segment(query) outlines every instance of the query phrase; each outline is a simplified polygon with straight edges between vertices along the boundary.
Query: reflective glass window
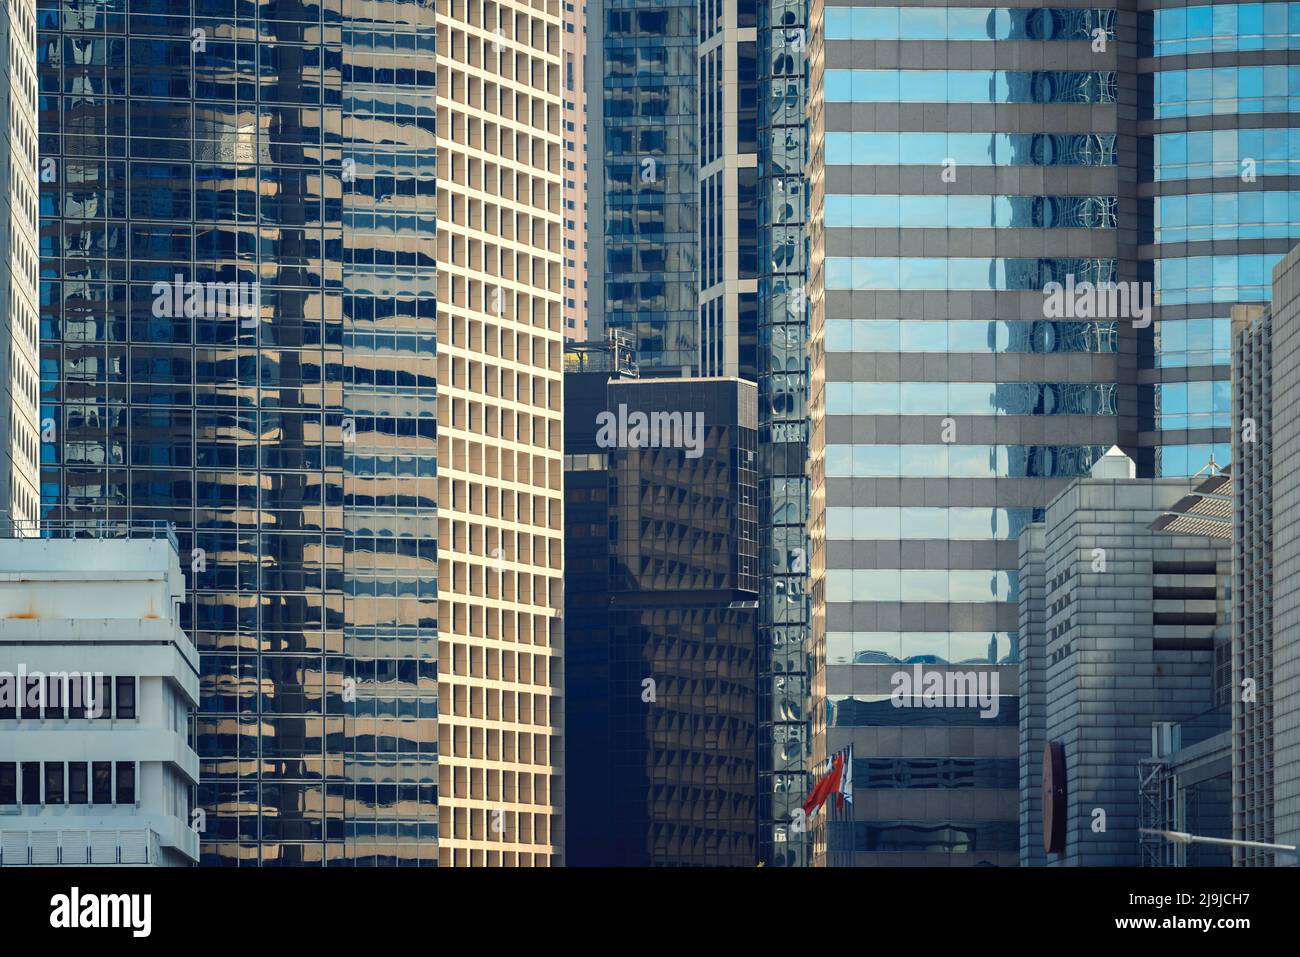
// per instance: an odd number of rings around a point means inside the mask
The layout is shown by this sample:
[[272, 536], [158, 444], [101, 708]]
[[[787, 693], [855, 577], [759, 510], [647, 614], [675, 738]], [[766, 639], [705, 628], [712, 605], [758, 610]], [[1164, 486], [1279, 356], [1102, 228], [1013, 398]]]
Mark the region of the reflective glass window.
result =
[[1103, 166], [1116, 164], [1115, 139], [1114, 134], [1060, 134], [845, 132], [827, 132], [825, 139], [825, 161], [827, 165], [939, 165], [949, 158], [964, 166], [1026, 165], [1031, 166], [1064, 165]]
[[1115, 103], [1116, 75], [1111, 71], [1022, 71], [952, 70], [854, 70], [832, 69], [825, 72], [824, 94], [826, 102], [1075, 103]]
[[867, 40], [1091, 40], [1095, 30], [1100, 29], [1113, 39], [1114, 10], [1096, 8], [1078, 9], [1045, 7], [1030, 9], [983, 7], [958, 8], [870, 7], [856, 5], [851, 7], [827, 7], [825, 15], [826, 39], [831, 40], [850, 39]]

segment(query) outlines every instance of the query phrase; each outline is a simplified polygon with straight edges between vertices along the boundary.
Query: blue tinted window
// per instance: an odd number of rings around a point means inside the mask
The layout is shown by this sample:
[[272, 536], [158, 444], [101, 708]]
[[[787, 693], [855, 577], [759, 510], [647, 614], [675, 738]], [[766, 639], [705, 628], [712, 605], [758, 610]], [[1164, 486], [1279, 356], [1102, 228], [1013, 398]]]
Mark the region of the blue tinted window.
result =
[[830, 227], [893, 228], [904, 226], [916, 228], [994, 228], [1017, 227], [1044, 228], [1114, 228], [1116, 224], [1117, 199], [1107, 196], [1016, 196], [862, 195], [828, 194], [825, 198], [826, 225]]
[[827, 602], [850, 602], [869, 595], [871, 601], [890, 602], [998, 602], [1015, 601], [1018, 597], [1018, 573], [1014, 571], [992, 570], [934, 570], [910, 569], [833, 569], [825, 572]]
[[825, 72], [825, 98], [827, 102], [868, 102], [1041, 103], [1115, 103], [1116, 81], [1114, 72], [1029, 71], [1023, 72], [973, 70], [832, 70]]
[[1271, 299], [1271, 271], [1283, 254], [1257, 254], [1253, 255], [1175, 258], [1155, 260], [1156, 284], [1160, 291], [1162, 305], [1238, 301], [1261, 302]]
[[1203, 69], [1159, 72], [1155, 76], [1155, 95], [1154, 114], [1156, 118], [1166, 118], [1220, 114], [1271, 112], [1287, 112], [1300, 109], [1300, 67], [1283, 65], [1220, 67]]
[[1025, 508], [952, 507], [828, 507], [826, 517], [827, 538], [834, 540], [911, 540], [940, 539], [963, 540], [1010, 540], [1017, 537], [1027, 523], [1042, 520], [1042, 509]]
[[831, 132], [825, 135], [825, 162], [830, 165], [877, 165], [922, 164], [939, 165], [950, 158], [962, 165], [1116, 165], [1114, 134], [1051, 134]]
[[1218, 192], [1211, 194], [1157, 197], [1154, 206], [1156, 233], [1156, 242], [1168, 243], [1197, 241], [1277, 238], [1288, 239], [1300, 236], [1300, 192], [1253, 191], [1245, 193]]
[[1090, 40], [1095, 29], [1102, 29], [1113, 39], [1114, 11], [1106, 9], [1078, 9], [1056, 8], [1015, 9], [982, 7], [914, 8], [853, 6], [827, 8], [825, 29], [827, 40], [851, 39], [870, 40], [995, 40], [1018, 39], [1043, 40]]
[[1218, 466], [1225, 466], [1231, 462], [1231, 446], [1227, 444], [1206, 444], [1184, 445], [1166, 444], [1157, 449], [1157, 471], [1159, 476], [1191, 476], [1205, 468], [1212, 459]]
[[1115, 352], [1116, 331], [1115, 322], [1051, 321], [1018, 322], [961, 320], [827, 320], [825, 327], [827, 352], [1020, 353], [1083, 352]]
[[934, 258], [828, 257], [825, 262], [825, 285], [827, 289], [951, 289], [974, 290], [1041, 290], [1050, 282], [1065, 282], [1067, 275], [1073, 275], [1076, 282], [1114, 282], [1115, 260]]
[[1281, 2], [1201, 5], [1180, 9], [1171, 8], [1152, 12], [1156, 56], [1195, 54], [1214, 52], [1295, 49], [1300, 41], [1297, 19], [1300, 14], [1300, 4]]
[[[1022, 477], [1059, 477], [1084, 475], [1106, 450], [1100, 446], [955, 445], [951, 446], [846, 445], [828, 443], [826, 447], [826, 475], [836, 477], [948, 477], [965, 478]], [[903, 471], [904, 454], [910, 468], [925, 471]]]

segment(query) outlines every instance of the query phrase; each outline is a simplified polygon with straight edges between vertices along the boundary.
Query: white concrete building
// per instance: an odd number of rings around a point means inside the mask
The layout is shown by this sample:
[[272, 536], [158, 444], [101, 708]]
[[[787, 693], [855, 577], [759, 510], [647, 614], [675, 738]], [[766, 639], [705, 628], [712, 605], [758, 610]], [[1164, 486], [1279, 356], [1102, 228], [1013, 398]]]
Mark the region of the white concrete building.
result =
[[191, 828], [192, 794], [198, 778], [198, 759], [189, 742], [188, 717], [198, 703], [199, 655], [178, 622], [186, 587], [173, 536], [162, 530], [124, 539], [0, 539], [0, 866], [51, 865], [190, 865], [199, 859], [199, 834]]
[[3, 242], [0, 246], [0, 527], [30, 528], [39, 513], [38, 467], [41, 425], [38, 412], [38, 267], [37, 212], [38, 200], [36, 118], [36, 6], [33, 0], [5, 0], [0, 5], [0, 36], [6, 56], [0, 68], [0, 98], [7, 106], [0, 114], [0, 209]]

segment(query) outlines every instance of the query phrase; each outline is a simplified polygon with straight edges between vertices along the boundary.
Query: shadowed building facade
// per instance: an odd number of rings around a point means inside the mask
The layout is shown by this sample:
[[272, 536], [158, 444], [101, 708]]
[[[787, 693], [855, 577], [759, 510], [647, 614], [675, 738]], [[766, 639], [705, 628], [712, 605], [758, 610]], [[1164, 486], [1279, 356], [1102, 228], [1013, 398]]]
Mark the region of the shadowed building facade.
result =
[[[1295, 517], [1298, 495], [1296, 471], [1300, 432], [1289, 410], [1295, 406], [1300, 376], [1300, 254], [1294, 250], [1274, 270], [1271, 309], [1244, 307], [1234, 313], [1235, 345], [1233, 358], [1234, 474], [1237, 491], [1234, 516], [1233, 639], [1233, 838], [1294, 846], [1300, 842], [1300, 649], [1295, 636], [1300, 604], [1294, 583], [1300, 555]], [[1236, 848], [1233, 862], [1239, 866], [1291, 866], [1296, 855], [1253, 848]]]
[[[757, 580], [754, 386], [737, 379], [637, 379], [607, 367], [566, 377], [567, 765], [568, 864], [580, 866], [744, 866], [756, 863], [756, 752], [755, 635]], [[606, 420], [635, 422], [636, 413], [669, 413], [694, 419], [703, 431], [682, 433], [685, 444], [665, 439], [661, 447], [639, 446], [634, 432], [601, 431]]]
[[[1138, 479], [1132, 460], [1114, 448], [1085, 477], [1073, 483], [1049, 504], [1044, 521], [1029, 525], [1019, 536], [1020, 606], [1020, 862], [1022, 866], [1227, 866], [1231, 855], [1225, 848], [1201, 845], [1186, 848], [1140, 832], [1142, 826], [1226, 839], [1231, 834], [1230, 685], [1230, 633], [1226, 584], [1231, 560], [1229, 505], [1215, 495], [1232, 495], [1229, 477]], [[1056, 837], [1045, 851], [1044, 833], [1048, 820], [1056, 823]], [[1059, 752], [1056, 768], [1049, 768], [1048, 746]], [[1043, 784], [1045, 772], [1053, 777], [1052, 798]]]

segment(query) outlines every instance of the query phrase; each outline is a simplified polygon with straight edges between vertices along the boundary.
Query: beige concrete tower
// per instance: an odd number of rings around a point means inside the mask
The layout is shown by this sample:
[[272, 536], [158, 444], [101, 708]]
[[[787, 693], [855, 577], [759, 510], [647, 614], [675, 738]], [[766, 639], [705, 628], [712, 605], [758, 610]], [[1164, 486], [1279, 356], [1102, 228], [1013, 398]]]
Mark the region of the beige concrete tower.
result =
[[562, 444], [561, 437], [562, 327], [561, 24], [559, 0], [438, 0], [439, 296], [439, 775], [439, 862], [450, 866], [554, 866], [562, 863]]
[[[0, 115], [0, 233], [0, 394], [0, 528], [13, 522], [32, 530], [39, 515], [38, 467], [40, 434], [37, 392], [38, 319], [37, 306], [37, 178], [35, 28], [35, 0], [5, 0], [0, 5], [0, 47], [5, 55], [0, 96], [9, 108]], [[51, 160], [47, 176], [59, 176], [59, 171]]]
[[579, 342], [587, 341], [588, 289], [588, 238], [586, 30], [587, 6], [585, 0], [562, 0], [563, 31], [561, 35], [563, 104], [562, 124], [563, 238], [564, 290], [563, 294], [564, 334], [567, 339]]

